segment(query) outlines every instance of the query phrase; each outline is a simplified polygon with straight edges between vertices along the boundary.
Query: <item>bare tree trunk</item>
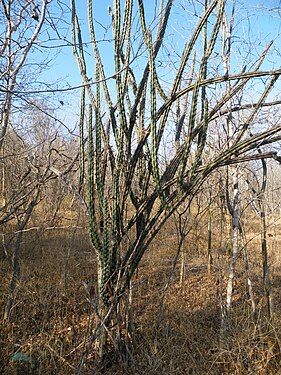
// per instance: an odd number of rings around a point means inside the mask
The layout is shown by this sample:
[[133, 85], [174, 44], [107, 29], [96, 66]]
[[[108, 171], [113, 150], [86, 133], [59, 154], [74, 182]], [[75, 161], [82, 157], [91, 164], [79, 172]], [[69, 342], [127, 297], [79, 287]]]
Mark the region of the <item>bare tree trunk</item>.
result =
[[267, 234], [266, 215], [265, 211], [264, 192], [262, 192], [260, 199], [260, 203], [261, 209], [260, 213], [261, 225], [261, 240], [262, 256], [263, 278], [264, 293], [265, 297], [266, 304], [266, 308], [269, 319], [272, 319], [273, 305], [271, 291], [270, 271], [269, 266], [268, 257]]
[[254, 296], [253, 287], [250, 270], [247, 247], [246, 239], [244, 237], [243, 255], [245, 267], [246, 275], [247, 286], [250, 300], [251, 302], [252, 312], [254, 320], [255, 321], [257, 320], [256, 305]]
[[[228, 272], [227, 288], [226, 293], [226, 304], [224, 314], [222, 317], [222, 333], [225, 333], [229, 325], [229, 318], [232, 305], [235, 272], [236, 264], [239, 253], [239, 227], [240, 223], [239, 204], [239, 167], [235, 165], [232, 170], [233, 199], [230, 201], [228, 174], [227, 175], [226, 197], [228, 209], [231, 215], [232, 221], [232, 231], [231, 235], [232, 251], [231, 259]], [[232, 33], [234, 18], [234, 3], [233, 6], [230, 22], [228, 22], [226, 12], [224, 13], [222, 26], [224, 42], [222, 54], [225, 74], [227, 75], [230, 69], [230, 60], [232, 41]], [[226, 121], [228, 141], [230, 146], [232, 143], [233, 136], [235, 133], [235, 128], [234, 126], [232, 112], [230, 111]], [[231, 87], [230, 82], [227, 82], [227, 90], [230, 91]]]
[[233, 195], [232, 218], [232, 256], [229, 268], [227, 287], [226, 303], [226, 307], [227, 313], [229, 313], [232, 305], [233, 286], [235, 274], [235, 269], [236, 263], [239, 253], [239, 223], [240, 217], [238, 209], [239, 199], [239, 177], [238, 166], [235, 169], [233, 180], [234, 190]]
[[1, 197], [1, 209], [3, 206], [4, 208], [6, 204], [5, 184], [5, 171], [4, 154], [4, 143], [3, 141], [2, 154], [2, 174], [1, 188], [2, 192]]
[[179, 281], [181, 286], [182, 286], [185, 278], [186, 272], [186, 266], [185, 261], [186, 263], [186, 258], [185, 254], [184, 247], [182, 246], [180, 254], [181, 259], [180, 260], [180, 274]]
[[189, 221], [187, 217], [186, 217], [182, 220], [181, 214], [180, 216], [179, 214], [179, 219], [178, 224], [179, 222], [178, 231], [178, 248], [177, 253], [178, 255], [179, 253], [181, 262], [180, 267], [180, 275], [179, 277], [180, 285], [182, 285], [185, 278], [186, 264], [185, 265], [186, 259], [184, 246], [186, 237], [188, 232], [186, 227]]
[[[266, 304], [266, 309], [269, 320], [272, 318], [273, 306], [271, 291], [270, 271], [269, 266], [268, 256], [267, 235], [266, 209], [265, 196], [265, 192], [267, 184], [267, 166], [266, 161], [262, 158], [262, 181], [261, 185], [257, 190], [252, 187], [252, 191], [257, 198], [257, 206], [253, 204], [255, 212], [260, 216], [261, 234], [261, 246], [262, 264], [263, 276], [262, 276], [264, 292], [264, 296]], [[257, 150], [261, 153], [260, 149]]]
[[16, 287], [20, 276], [19, 252], [22, 240], [23, 234], [23, 230], [26, 226], [30, 218], [34, 208], [38, 202], [39, 192], [39, 187], [36, 190], [34, 199], [30, 202], [27, 208], [23, 218], [18, 227], [18, 231], [15, 242], [13, 247], [12, 260], [12, 275], [8, 290], [8, 295], [4, 313], [4, 321], [8, 321], [10, 317], [11, 310], [13, 306]]
[[8, 258], [8, 254], [7, 247], [5, 239], [5, 235], [3, 232], [2, 236], [2, 240], [3, 254], [4, 259], [7, 259]]
[[207, 250], [208, 264], [208, 273], [210, 274], [213, 270], [213, 265], [212, 246], [212, 220], [211, 203], [211, 191], [210, 193], [209, 203], [208, 218], [208, 246]]
[[232, 219], [231, 250], [232, 250], [231, 259], [229, 267], [228, 274], [226, 296], [226, 303], [221, 302], [221, 328], [220, 335], [221, 343], [223, 344], [225, 336], [229, 327], [230, 322], [229, 321], [232, 304], [235, 274], [236, 264], [238, 258], [239, 252], [239, 235], [240, 217], [238, 208], [239, 206], [239, 172], [238, 167], [235, 167], [233, 179], [234, 190], [233, 195], [233, 204], [231, 204], [228, 192], [227, 193], [227, 202], [229, 210], [231, 214]]
[[7, 302], [6, 303], [4, 315], [4, 321], [8, 321], [10, 316], [10, 314], [14, 301], [14, 296], [16, 288], [17, 282], [19, 280], [20, 274], [19, 255], [19, 251], [22, 239], [23, 232], [21, 231], [17, 234], [16, 239], [13, 247], [12, 260], [12, 275], [11, 280], [9, 285]]
[[3, 150], [4, 140], [7, 130], [11, 114], [12, 93], [14, 89], [15, 83], [15, 78], [10, 78], [9, 81], [8, 88], [5, 100], [4, 100], [2, 108], [1, 122], [0, 135], [0, 150]]

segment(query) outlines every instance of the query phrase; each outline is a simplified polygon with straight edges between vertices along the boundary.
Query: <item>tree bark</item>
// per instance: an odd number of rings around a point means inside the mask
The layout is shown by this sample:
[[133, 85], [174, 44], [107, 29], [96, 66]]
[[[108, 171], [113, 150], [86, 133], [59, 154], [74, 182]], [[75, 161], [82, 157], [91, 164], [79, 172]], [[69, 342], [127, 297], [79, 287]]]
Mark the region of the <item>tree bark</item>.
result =
[[209, 274], [212, 273], [213, 269], [213, 265], [212, 246], [212, 214], [210, 204], [211, 206], [211, 193], [210, 195], [209, 203], [208, 218], [208, 246], [207, 250], [208, 264], [208, 272]]
[[33, 200], [29, 204], [24, 214], [24, 216], [18, 227], [18, 231], [15, 242], [13, 247], [12, 260], [12, 275], [8, 290], [8, 295], [4, 313], [4, 322], [9, 320], [14, 301], [15, 292], [20, 275], [19, 253], [23, 235], [23, 231], [27, 224], [31, 216], [32, 212], [34, 208], [38, 202], [39, 192], [39, 188], [37, 188]]
[[229, 269], [227, 286], [226, 307], [227, 313], [229, 313], [232, 305], [233, 287], [234, 280], [235, 274], [235, 269], [237, 260], [239, 253], [239, 223], [240, 217], [238, 209], [239, 199], [239, 183], [238, 166], [235, 169], [233, 180], [234, 190], [233, 195], [232, 218], [232, 255], [230, 264]]

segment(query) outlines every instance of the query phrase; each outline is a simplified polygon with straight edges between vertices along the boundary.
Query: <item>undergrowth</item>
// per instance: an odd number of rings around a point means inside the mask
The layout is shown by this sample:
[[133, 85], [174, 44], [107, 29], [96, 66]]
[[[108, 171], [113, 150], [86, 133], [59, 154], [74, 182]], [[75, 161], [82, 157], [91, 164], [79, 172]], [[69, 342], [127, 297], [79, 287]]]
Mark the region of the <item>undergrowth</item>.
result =
[[[115, 374], [277, 374], [281, 372], [280, 359], [280, 307], [281, 295], [278, 274], [273, 280], [275, 308], [275, 316], [271, 322], [266, 318], [260, 280], [259, 270], [252, 270], [258, 314], [256, 322], [252, 317], [250, 305], [245, 286], [245, 279], [242, 271], [237, 273], [233, 310], [231, 318], [231, 328], [222, 341], [220, 334], [220, 295], [224, 281], [221, 271], [228, 262], [229, 256], [226, 251], [221, 253], [212, 274], [208, 274], [204, 253], [192, 251], [192, 241], [187, 244], [187, 269], [184, 282], [179, 284], [179, 267], [171, 274], [176, 245], [175, 235], [165, 231], [166, 238], [161, 240], [161, 236], [155, 240], [150, 250], [143, 260], [133, 283], [132, 311], [134, 332], [131, 348], [131, 355], [123, 362], [113, 360], [104, 368], [99, 370], [95, 369], [95, 373]], [[0, 373], [8, 375], [19, 374], [75, 374], [87, 345], [89, 328], [89, 317], [93, 320], [93, 314], [82, 281], [89, 280], [93, 285], [96, 279], [95, 270], [95, 261], [88, 238], [84, 231], [80, 230], [75, 233], [54, 231], [38, 235], [26, 234], [21, 251], [21, 276], [17, 289], [16, 299], [9, 322], [1, 325], [0, 341]], [[7, 289], [11, 270], [9, 259], [3, 259], [1, 265], [1, 285], [0, 306], [3, 313], [7, 295]], [[82, 374], [92, 374], [94, 370], [93, 356], [90, 352]], [[25, 363], [17, 362], [12, 360], [14, 353], [25, 353], [31, 361]]]

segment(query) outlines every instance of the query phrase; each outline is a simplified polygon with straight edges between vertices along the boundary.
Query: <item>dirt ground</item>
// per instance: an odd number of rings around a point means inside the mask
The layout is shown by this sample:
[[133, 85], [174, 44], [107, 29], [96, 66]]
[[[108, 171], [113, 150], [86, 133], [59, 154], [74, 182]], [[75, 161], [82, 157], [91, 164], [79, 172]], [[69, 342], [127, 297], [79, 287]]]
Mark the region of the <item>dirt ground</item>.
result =
[[[110, 364], [99, 372], [105, 374], [258, 374], [281, 374], [281, 364], [280, 342], [281, 273], [277, 254], [278, 238], [271, 247], [272, 281], [274, 316], [270, 322], [266, 315], [261, 278], [261, 265], [257, 250], [259, 246], [258, 238], [249, 244], [248, 251], [251, 263], [251, 272], [257, 309], [257, 322], [253, 321], [242, 256], [238, 260], [230, 328], [222, 340], [220, 335], [221, 319], [221, 304], [225, 299], [226, 272], [230, 257], [225, 249], [214, 248], [214, 269], [212, 273], [208, 272], [204, 247], [206, 242], [203, 237], [198, 247], [198, 235], [191, 234], [185, 242], [185, 274], [183, 282], [179, 282], [179, 264], [172, 272], [172, 267], [177, 248], [176, 234], [166, 228], [153, 243], [142, 261], [132, 286], [132, 309], [134, 333], [130, 361]], [[95, 261], [86, 231], [79, 229], [74, 232], [70, 230], [26, 233], [21, 251], [21, 274], [10, 322], [1, 325], [0, 340], [0, 372], [7, 375], [18, 374], [75, 374], [88, 338], [90, 307], [82, 281], [89, 280], [95, 284]], [[11, 269], [8, 259], [2, 259], [0, 272], [1, 284], [0, 298], [1, 312], [4, 308]], [[25, 365], [11, 361], [15, 352], [26, 353], [32, 361]], [[83, 373], [88, 374], [93, 373], [90, 355]]]

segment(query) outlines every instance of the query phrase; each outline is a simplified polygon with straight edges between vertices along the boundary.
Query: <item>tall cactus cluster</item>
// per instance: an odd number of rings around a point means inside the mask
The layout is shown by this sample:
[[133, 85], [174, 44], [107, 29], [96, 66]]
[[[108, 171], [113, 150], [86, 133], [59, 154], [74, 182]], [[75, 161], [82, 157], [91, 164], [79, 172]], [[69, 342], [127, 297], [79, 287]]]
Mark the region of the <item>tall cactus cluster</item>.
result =
[[[92, 48], [91, 61], [88, 49], [86, 54], [75, 0], [72, 0], [72, 23], [73, 49], [82, 79], [80, 130], [80, 193], [86, 192], [90, 235], [98, 259], [99, 297], [105, 307], [109, 307], [121, 298], [151, 241], [169, 217], [184, 200], [192, 198], [205, 179], [213, 170], [230, 163], [237, 163], [247, 158], [261, 158], [261, 154], [250, 153], [262, 139], [264, 145], [270, 143], [273, 135], [281, 129], [277, 126], [249, 137], [247, 131], [270, 91], [267, 87], [253, 111], [253, 115], [236, 137], [231, 147], [223, 147], [212, 159], [208, 159], [208, 137], [211, 124], [225, 113], [226, 104], [246, 87], [251, 78], [272, 76], [272, 82], [277, 80], [281, 71], [259, 71], [268, 49], [257, 60], [250, 71], [212, 77], [208, 73], [209, 62], [219, 41], [221, 26], [226, 7], [226, 0], [205, 1], [200, 19], [185, 44], [171, 84], [164, 84], [156, 62], [162, 51], [172, 9], [173, 0], [162, 1], [158, 12], [157, 27], [148, 21], [143, 0], [114, 0], [111, 13], [112, 37], [112, 74], [107, 75], [97, 36], [93, 0], [88, 0], [88, 30]], [[215, 100], [210, 100], [208, 96], [209, 86], [231, 82], [230, 87]], [[164, 163], [161, 156], [165, 147], [165, 136], [170, 133], [177, 112], [174, 134], [168, 160]]]

